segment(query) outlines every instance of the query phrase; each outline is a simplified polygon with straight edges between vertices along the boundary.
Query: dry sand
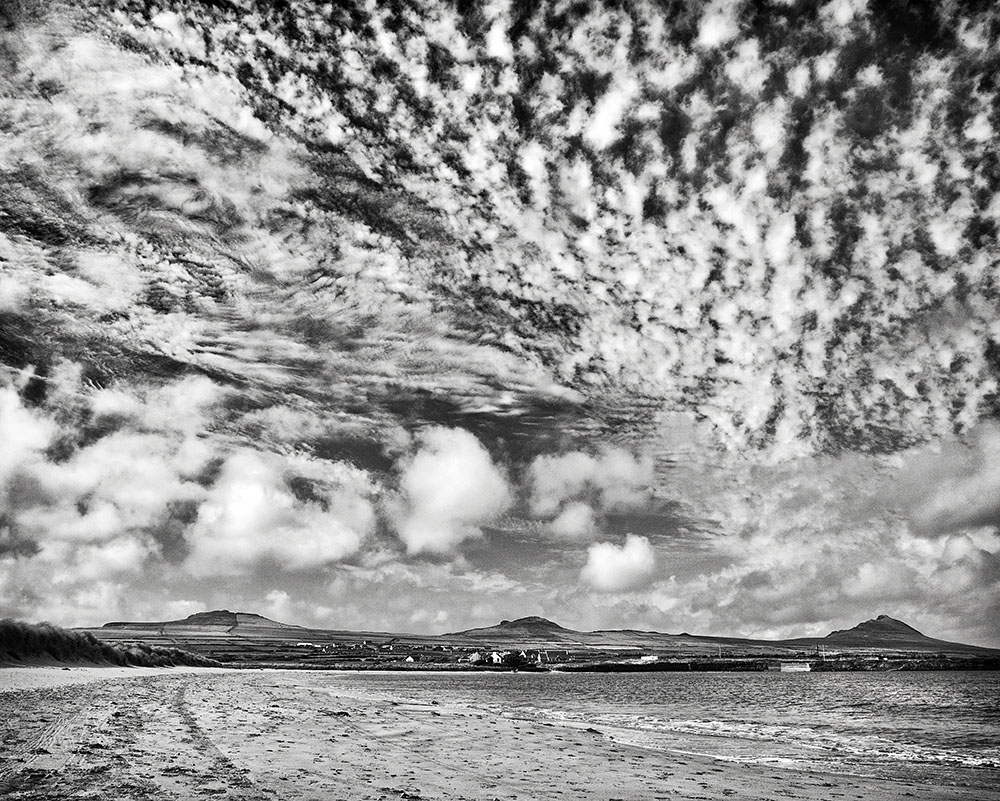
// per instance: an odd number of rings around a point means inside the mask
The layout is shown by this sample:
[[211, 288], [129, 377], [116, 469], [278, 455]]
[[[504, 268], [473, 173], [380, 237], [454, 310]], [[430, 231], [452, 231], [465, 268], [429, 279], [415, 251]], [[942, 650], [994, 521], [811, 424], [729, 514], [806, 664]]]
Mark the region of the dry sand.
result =
[[976, 799], [1000, 798], [1000, 790], [909, 784], [725, 761], [623, 745], [595, 730], [535, 723], [492, 714], [474, 707], [405, 703], [371, 696], [346, 697], [319, 686], [314, 673], [285, 671], [233, 671], [202, 669], [0, 668], [0, 797], [15, 799], [283, 799], [327, 801], [342, 799], [768, 799]]

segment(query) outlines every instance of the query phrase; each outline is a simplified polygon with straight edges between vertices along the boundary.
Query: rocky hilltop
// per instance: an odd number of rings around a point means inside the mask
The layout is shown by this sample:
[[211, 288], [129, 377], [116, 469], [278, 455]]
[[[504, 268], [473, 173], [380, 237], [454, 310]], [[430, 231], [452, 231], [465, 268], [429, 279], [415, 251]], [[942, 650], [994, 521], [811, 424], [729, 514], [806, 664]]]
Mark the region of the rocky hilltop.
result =
[[565, 628], [545, 618], [537, 616], [529, 616], [512, 620], [503, 620], [498, 624], [494, 626], [475, 628], [460, 632], [456, 632], [442, 635], [444, 637], [450, 637], [487, 640], [517, 638], [561, 640], [567, 638], [577, 638], [580, 633]]
[[832, 631], [825, 639], [836, 642], [843, 641], [850, 641], [854, 642], [864, 640], [875, 642], [897, 641], [906, 643], [933, 640], [906, 623], [884, 614], [872, 618], [849, 629]]
[[104, 624], [103, 629], [150, 630], [162, 631], [193, 630], [235, 632], [246, 633], [253, 630], [262, 630], [285, 629], [301, 630], [300, 626], [277, 622], [257, 614], [224, 610], [212, 610], [193, 614], [182, 620], [177, 620], [158, 622], [145, 622], [117, 621]]

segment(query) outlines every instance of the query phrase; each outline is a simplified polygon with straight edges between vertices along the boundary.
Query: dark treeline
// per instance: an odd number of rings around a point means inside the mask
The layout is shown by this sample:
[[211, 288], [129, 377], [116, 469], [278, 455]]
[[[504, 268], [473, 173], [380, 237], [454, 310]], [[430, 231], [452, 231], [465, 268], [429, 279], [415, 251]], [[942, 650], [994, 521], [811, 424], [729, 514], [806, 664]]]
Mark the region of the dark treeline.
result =
[[71, 631], [46, 623], [32, 624], [10, 619], [1, 619], [0, 624], [0, 661], [18, 661], [26, 659], [51, 659], [61, 662], [87, 662], [125, 666], [139, 666], [162, 667], [183, 665], [196, 666], [219, 666], [217, 661], [174, 647], [153, 646], [141, 643], [129, 644], [113, 644], [102, 641], [89, 633]]

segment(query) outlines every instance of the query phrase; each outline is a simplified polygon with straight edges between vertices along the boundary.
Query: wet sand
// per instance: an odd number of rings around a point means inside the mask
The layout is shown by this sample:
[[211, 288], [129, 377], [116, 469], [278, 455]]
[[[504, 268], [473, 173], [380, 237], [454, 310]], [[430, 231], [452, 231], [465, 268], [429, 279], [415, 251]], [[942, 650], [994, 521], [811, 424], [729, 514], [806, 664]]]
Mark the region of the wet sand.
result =
[[318, 686], [314, 673], [286, 671], [234, 671], [203, 669], [55, 668], [0, 668], [0, 797], [15, 799], [294, 799], [330, 801], [334, 799], [660, 799], [829, 799], [1000, 799], [1000, 790], [895, 782], [727, 761], [623, 745], [598, 730], [498, 716], [470, 706], [408, 703], [361, 694], [352, 698]]

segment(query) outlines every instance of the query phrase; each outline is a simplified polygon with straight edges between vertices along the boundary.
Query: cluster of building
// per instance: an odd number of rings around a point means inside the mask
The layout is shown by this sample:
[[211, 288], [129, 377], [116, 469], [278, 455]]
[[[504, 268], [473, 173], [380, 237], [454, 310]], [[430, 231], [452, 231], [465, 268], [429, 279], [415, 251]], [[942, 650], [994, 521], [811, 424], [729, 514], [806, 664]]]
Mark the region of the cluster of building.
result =
[[410, 643], [401, 642], [397, 637], [386, 641], [365, 640], [358, 642], [321, 643], [306, 641], [295, 642], [293, 648], [299, 652], [308, 649], [319, 658], [339, 657], [350, 660], [388, 659], [393, 661], [416, 662], [453, 662], [481, 666], [526, 666], [568, 662], [572, 659], [569, 651], [545, 649], [504, 650], [488, 648], [472, 650], [467, 646], [437, 645], [423, 647]]
[[475, 651], [459, 658], [458, 662], [465, 662], [475, 665], [502, 665], [533, 664], [538, 665], [565, 662], [569, 660], [569, 652], [564, 650], [532, 650], [493, 650]]

